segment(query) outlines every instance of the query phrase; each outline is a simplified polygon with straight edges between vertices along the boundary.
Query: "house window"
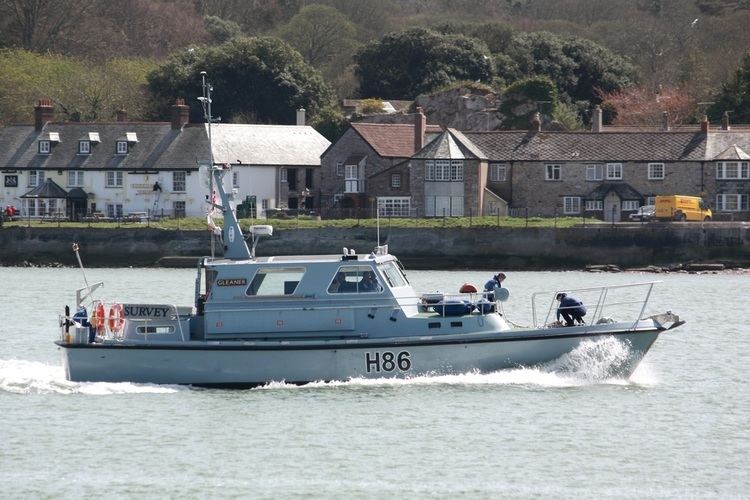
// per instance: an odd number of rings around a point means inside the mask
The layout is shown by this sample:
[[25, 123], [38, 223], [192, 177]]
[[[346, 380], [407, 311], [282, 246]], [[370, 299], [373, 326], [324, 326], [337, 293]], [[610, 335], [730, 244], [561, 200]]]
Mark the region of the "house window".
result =
[[176, 171], [172, 173], [173, 181], [173, 192], [186, 192], [186, 172], [182, 171]]
[[40, 170], [38, 171], [30, 171], [28, 178], [28, 187], [36, 187], [43, 183], [45, 179], [45, 172]]
[[425, 215], [441, 217], [445, 216], [460, 217], [464, 215], [464, 196], [425, 196]]
[[557, 164], [551, 164], [545, 166], [546, 169], [545, 180], [550, 181], [561, 181], [561, 165]]
[[750, 196], [746, 194], [718, 194], [716, 200], [716, 208], [720, 211], [731, 212], [748, 211], [748, 200]]
[[665, 178], [665, 168], [663, 163], [648, 163], [648, 180], [659, 180]]
[[586, 181], [599, 181], [603, 180], [603, 165], [597, 165], [586, 165]]
[[287, 179], [288, 189], [291, 191], [297, 191], [297, 168], [287, 168]]
[[749, 162], [718, 162], [716, 168], [716, 179], [746, 179], [750, 178]]
[[269, 207], [269, 199], [262, 199], [261, 203], [261, 207], [264, 211], [268, 209]]
[[305, 171], [305, 187], [306, 189], [310, 189], [314, 188], [313, 182], [314, 176], [314, 170], [311, 168], [307, 168]]
[[239, 188], [239, 172], [237, 171], [233, 171], [232, 174], [232, 184], [233, 188]]
[[119, 187], [123, 187], [123, 172], [119, 171], [106, 171], [106, 187], [110, 188]]
[[649, 196], [647, 197], [646, 198], [646, 205], [655, 205], [655, 201], [656, 197], [654, 196]]
[[50, 154], [50, 141], [48, 140], [42, 140], [38, 142], [38, 150], [39, 154]]
[[624, 211], [634, 211], [638, 209], [639, 207], [639, 202], [636, 200], [624, 200], [623, 202], [622, 200], [621, 210]]
[[450, 179], [452, 181], [463, 181], [464, 169], [463, 160], [451, 160]]
[[79, 148], [78, 153], [81, 154], [90, 154], [91, 150], [91, 145], [90, 141], [86, 140], [82, 140], [84, 141], [79, 141]]
[[410, 197], [378, 197], [377, 202], [379, 215], [382, 217], [408, 217], [410, 214]]
[[107, 217], [114, 219], [122, 218], [123, 214], [123, 204], [106, 204], [106, 209]]
[[450, 160], [435, 160], [435, 181], [450, 181]]
[[603, 201], [599, 200], [587, 200], [585, 206], [586, 211], [599, 211], [603, 210]]
[[355, 193], [359, 192], [358, 165], [345, 165], [345, 193]]
[[335, 173], [337, 177], [343, 177], [344, 175], [344, 166], [343, 162], [340, 161], [336, 163], [336, 168]]
[[581, 211], [581, 198], [579, 197], [567, 196], [563, 198], [563, 210], [565, 214], [579, 214]]
[[507, 166], [504, 164], [490, 164], [490, 181], [495, 182], [505, 182], [507, 179]]
[[434, 181], [435, 179], [435, 167], [434, 160], [426, 160], [425, 163], [425, 180], [428, 181]]
[[173, 201], [173, 208], [174, 218], [185, 218], [186, 214], [186, 201]]
[[287, 169], [282, 167], [281, 169], [280, 167], [280, 182], [287, 182]]
[[121, 155], [128, 154], [128, 142], [126, 141], [117, 141], [116, 144], [116, 153]]
[[394, 188], [400, 188], [401, 186], [401, 175], [400, 173], [396, 173], [391, 175], [391, 187]]
[[622, 179], [623, 175], [622, 168], [622, 163], [608, 163], [606, 166], [606, 178], [609, 180], [618, 180]]
[[70, 170], [72, 171], [68, 171], [68, 187], [82, 187], [84, 182], [84, 172], [82, 171]]

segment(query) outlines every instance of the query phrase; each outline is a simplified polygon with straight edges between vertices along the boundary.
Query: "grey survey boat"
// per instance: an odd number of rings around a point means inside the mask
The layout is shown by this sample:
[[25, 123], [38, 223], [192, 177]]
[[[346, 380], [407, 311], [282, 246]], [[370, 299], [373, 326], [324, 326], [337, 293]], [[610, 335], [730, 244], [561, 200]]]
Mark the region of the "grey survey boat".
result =
[[[296, 384], [321, 381], [483, 372], [549, 363], [580, 348], [586, 343], [613, 336], [628, 347], [628, 357], [615, 367], [613, 375], [629, 377], [661, 332], [683, 323], [672, 313], [643, 317], [654, 282], [580, 290], [575, 295], [588, 297], [588, 324], [564, 328], [553, 321], [557, 289], [532, 296], [533, 326], [519, 326], [507, 319], [502, 300], [508, 297], [506, 288], [487, 293], [472, 291], [451, 295], [436, 293], [419, 295], [412, 289], [398, 260], [383, 245], [364, 255], [345, 248], [339, 255], [255, 257], [255, 248], [260, 238], [273, 234], [270, 226], [251, 227], [252, 245], [248, 246], [230, 205], [231, 196], [224, 190], [222, 179], [227, 170], [214, 167], [212, 171], [224, 216], [223, 229], [215, 228], [225, 249], [221, 258], [201, 257], [197, 267], [194, 305], [182, 307], [171, 304], [105, 304], [90, 299], [101, 283], [88, 284], [76, 293], [76, 313], [60, 316], [61, 339], [55, 342], [62, 350], [67, 378], [74, 381], [126, 382], [231, 387], [249, 387], [279, 381]], [[629, 317], [616, 318], [630, 307]]]

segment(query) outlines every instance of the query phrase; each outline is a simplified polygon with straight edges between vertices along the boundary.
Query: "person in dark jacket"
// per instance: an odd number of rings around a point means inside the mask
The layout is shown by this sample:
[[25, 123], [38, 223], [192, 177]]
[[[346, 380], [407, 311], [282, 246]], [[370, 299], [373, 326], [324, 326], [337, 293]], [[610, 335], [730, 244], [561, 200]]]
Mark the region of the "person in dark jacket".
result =
[[558, 293], [556, 298], [560, 303], [556, 316], [559, 322], [561, 314], [567, 326], [574, 326], [575, 323], [584, 324], [583, 316], [585, 316], [587, 311], [585, 305], [580, 300], [573, 296], [565, 293]]
[[502, 288], [502, 283], [506, 277], [505, 273], [499, 272], [486, 282], [484, 286], [485, 297], [491, 301], [495, 300], [494, 292], [496, 288]]

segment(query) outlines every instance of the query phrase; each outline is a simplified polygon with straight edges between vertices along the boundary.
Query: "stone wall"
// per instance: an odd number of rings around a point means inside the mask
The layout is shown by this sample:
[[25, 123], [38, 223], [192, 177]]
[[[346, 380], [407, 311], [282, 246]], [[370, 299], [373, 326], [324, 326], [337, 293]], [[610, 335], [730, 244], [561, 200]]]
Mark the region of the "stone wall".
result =
[[[724, 262], [744, 266], [750, 265], [750, 223], [665, 223], [606, 225], [560, 229], [552, 228], [482, 228], [452, 229], [388, 228], [386, 220], [381, 227], [381, 243], [388, 243], [391, 251], [411, 268], [434, 269], [524, 269], [529, 270], [578, 269], [590, 264], [614, 264], [624, 267], [638, 267], [693, 262]], [[196, 265], [195, 257], [211, 253], [208, 232], [194, 231], [167, 231], [155, 229], [111, 229], [5, 228], [0, 231], [0, 264], [8, 265], [60, 263], [67, 265], [77, 265], [71, 243], [78, 242], [86, 266], [151, 266], [164, 257], [173, 256], [184, 258], [171, 260], [192, 267]], [[376, 228], [341, 229], [321, 228], [277, 230], [272, 237], [263, 239], [258, 246], [258, 255], [336, 254], [344, 247], [353, 248], [362, 254], [371, 251], [377, 243]]]

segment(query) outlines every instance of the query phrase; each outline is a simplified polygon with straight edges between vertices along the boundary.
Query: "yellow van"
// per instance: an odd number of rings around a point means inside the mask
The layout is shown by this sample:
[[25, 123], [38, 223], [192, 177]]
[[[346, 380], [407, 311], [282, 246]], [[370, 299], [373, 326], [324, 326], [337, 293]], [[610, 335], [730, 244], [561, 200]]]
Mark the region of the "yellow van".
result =
[[672, 220], [681, 222], [688, 221], [710, 221], [712, 218], [712, 211], [700, 197], [677, 195], [669, 195], [665, 196], [656, 196], [655, 205], [655, 219], [662, 221], [667, 221]]

